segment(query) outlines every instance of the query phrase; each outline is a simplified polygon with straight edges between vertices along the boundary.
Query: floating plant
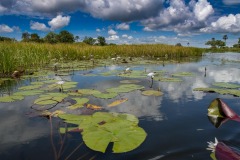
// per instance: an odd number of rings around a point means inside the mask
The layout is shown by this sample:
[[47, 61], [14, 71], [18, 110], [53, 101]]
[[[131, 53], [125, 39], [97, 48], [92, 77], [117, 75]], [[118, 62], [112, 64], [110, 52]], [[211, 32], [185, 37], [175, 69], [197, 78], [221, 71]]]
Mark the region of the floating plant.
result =
[[39, 98], [34, 101], [34, 104], [43, 105], [48, 105], [55, 104], [60, 102], [65, 98], [69, 96], [67, 94], [59, 93], [48, 93], [44, 95], [40, 95]]
[[130, 92], [132, 91], [142, 89], [145, 87], [141, 85], [131, 84], [124, 84], [117, 87], [111, 88], [106, 89], [107, 92], [124, 93]]
[[127, 84], [135, 83], [139, 83], [141, 81], [137, 80], [124, 80], [120, 81], [120, 83]]
[[88, 102], [90, 100], [87, 98], [71, 98], [76, 101], [76, 103], [72, 105], [67, 107], [67, 108], [72, 109], [76, 109], [84, 107], [84, 104]]
[[9, 102], [13, 102], [19, 100], [23, 100], [24, 98], [24, 96], [18, 95], [12, 95], [10, 96], [6, 96], [0, 97], [0, 102], [5, 102], [5, 103]]
[[216, 82], [211, 85], [213, 85], [219, 87], [225, 88], [232, 89], [240, 88], [240, 85], [239, 84], [235, 84], [223, 82]]
[[78, 92], [79, 94], [88, 95], [101, 94], [101, 92], [97, 90], [93, 89], [78, 89]]
[[123, 98], [119, 100], [117, 100], [115, 101], [110, 104], [108, 104], [108, 107], [114, 107], [127, 101], [129, 100], [127, 98]]
[[162, 92], [154, 90], [146, 90], [142, 92], [142, 95], [149, 96], [161, 96], [164, 94]]
[[212, 93], [217, 93], [225, 95], [225, 94], [229, 94], [234, 96], [238, 96], [239, 98], [240, 94], [240, 90], [225, 89], [215, 88], [194, 88], [193, 91], [200, 91]]
[[121, 153], [130, 151], [140, 146], [145, 139], [147, 135], [143, 129], [138, 126], [138, 119], [134, 115], [126, 114], [113, 113], [101, 112], [97, 112], [92, 115], [86, 116], [88, 115], [75, 115], [65, 114], [59, 115], [60, 118], [65, 120], [65, 122], [79, 125], [78, 128], [83, 131], [81, 133], [85, 143], [90, 149], [104, 153], [109, 144], [109, 143], [113, 142], [113, 153]]
[[185, 77], [194, 76], [194, 74], [190, 72], [180, 72], [172, 74], [172, 76], [179, 77]]
[[170, 77], [162, 77], [158, 79], [160, 80], [158, 81], [165, 82], [182, 82], [182, 79]]

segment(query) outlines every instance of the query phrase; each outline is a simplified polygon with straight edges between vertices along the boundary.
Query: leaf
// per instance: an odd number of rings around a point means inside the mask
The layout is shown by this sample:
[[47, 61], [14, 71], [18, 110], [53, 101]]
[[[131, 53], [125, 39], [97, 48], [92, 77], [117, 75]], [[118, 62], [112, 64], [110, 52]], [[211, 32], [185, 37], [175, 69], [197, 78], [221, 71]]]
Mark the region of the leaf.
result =
[[204, 92], [215, 93], [213, 92], [221, 94], [225, 95], [223, 94], [228, 94], [240, 97], [240, 90], [227, 89], [213, 88], [194, 88], [193, 91], [202, 91]]
[[93, 94], [94, 97], [98, 98], [107, 99], [111, 99], [117, 96], [119, 94], [111, 92], [109, 93], [103, 93]]
[[79, 88], [78, 93], [86, 95], [100, 94], [101, 94], [101, 92], [97, 90], [91, 89], [80, 89]]
[[208, 108], [208, 117], [211, 123], [217, 128], [222, 124], [228, 120], [234, 120], [240, 122], [240, 117], [229, 107], [220, 99], [218, 98], [216, 99], [214, 99], [210, 104]]
[[142, 95], [149, 96], [161, 96], [164, 94], [162, 92], [154, 90], [146, 90], [142, 92]]
[[40, 88], [42, 85], [28, 85], [30, 86], [24, 86], [17, 89], [21, 90], [31, 90]]
[[236, 84], [227, 83], [223, 82], [217, 82], [212, 84], [215, 86], [225, 88], [231, 89], [240, 88], [240, 85]]
[[79, 132], [80, 131], [78, 127], [69, 127], [65, 128], [61, 127], [60, 126], [59, 131], [61, 134], [66, 134], [68, 132]]
[[161, 77], [160, 79], [159, 77], [159, 81], [164, 82], [182, 82], [182, 79], [177, 78], [173, 78], [167, 77], [169, 78], [165, 77]]
[[108, 105], [108, 107], [113, 107], [123, 103], [129, 100], [126, 98], [118, 100], [117, 100]]
[[76, 102], [77, 103], [70, 106], [66, 107], [73, 110], [74, 109], [81, 108], [85, 106], [82, 106], [90, 100], [87, 98], [71, 98], [74, 99]]
[[172, 76], [181, 77], [194, 76], [194, 74], [190, 72], [180, 72], [172, 74]]
[[136, 148], [141, 145], [141, 144], [145, 139], [147, 135], [145, 131], [141, 128], [137, 126], [138, 124], [138, 119], [134, 115], [126, 114], [113, 113], [101, 112], [97, 112], [92, 115], [86, 116], [88, 115], [68, 115], [70, 114], [65, 115], [61, 115], [58, 117], [65, 119], [65, 122], [73, 122], [74, 125], [77, 122], [79, 122], [79, 129], [84, 131], [80, 133], [83, 135], [83, 140], [90, 149], [104, 153], [110, 142], [113, 142], [113, 152], [116, 153], [128, 152]]
[[120, 87], [110, 88], [106, 89], [107, 92], [124, 93], [125, 93], [140, 89], [142, 89], [145, 87], [141, 85], [131, 84], [124, 84], [122, 85], [118, 86]]
[[0, 97], [0, 102], [5, 102], [5, 103], [9, 102], [13, 102], [18, 100], [22, 100], [25, 98], [23, 96], [17, 95], [12, 95], [10, 96], [6, 96]]
[[12, 95], [24, 96], [28, 96], [37, 95], [43, 93], [43, 91], [39, 90], [31, 90], [27, 91], [16, 92]]
[[88, 109], [97, 110], [101, 110], [104, 109], [100, 106], [95, 105], [91, 104], [87, 104], [86, 106]]

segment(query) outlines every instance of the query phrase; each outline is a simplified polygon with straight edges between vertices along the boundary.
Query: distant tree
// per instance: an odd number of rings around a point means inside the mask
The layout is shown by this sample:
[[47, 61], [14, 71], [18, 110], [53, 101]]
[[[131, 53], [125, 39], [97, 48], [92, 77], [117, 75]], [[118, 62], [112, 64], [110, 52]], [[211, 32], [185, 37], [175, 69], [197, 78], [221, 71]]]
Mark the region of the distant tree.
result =
[[227, 35], [224, 35], [223, 38], [225, 42], [226, 45], [226, 39], [227, 41], [228, 37]]
[[58, 36], [58, 41], [61, 43], [73, 43], [74, 42], [74, 38], [73, 34], [65, 30], [64, 30], [60, 32]]
[[117, 45], [115, 43], [111, 43], [108, 45]]
[[81, 38], [79, 36], [75, 36], [75, 39], [74, 37], [75, 42], [79, 42], [77, 41]]
[[98, 44], [102, 46], [106, 45], [106, 42], [105, 37], [101, 36], [98, 36], [97, 38]]
[[33, 42], [41, 42], [41, 40], [38, 34], [36, 33], [34, 33], [30, 35], [30, 41]]
[[44, 38], [44, 40], [45, 42], [53, 44], [53, 43], [57, 43], [58, 42], [57, 37], [58, 39], [58, 35], [57, 34], [53, 32], [49, 32]]
[[22, 35], [22, 41], [27, 42], [30, 40], [30, 34], [27, 32], [23, 32]]
[[240, 48], [240, 37], [238, 40], [238, 43], [233, 45], [234, 48]]
[[217, 46], [221, 48], [225, 46], [226, 43], [224, 41], [218, 40], [217, 39], [216, 44]]
[[188, 41], [187, 45], [189, 46], [190, 44]]
[[5, 37], [0, 36], [0, 41], [4, 41], [13, 42], [17, 41], [13, 38]]
[[212, 38], [212, 39], [206, 42], [205, 45], [210, 45], [212, 49], [213, 48], [216, 48], [216, 43], [215, 38]]
[[85, 37], [83, 41], [85, 43], [90, 45], [94, 45], [96, 41], [94, 38], [90, 37]]
[[174, 46], [178, 46], [181, 47], [183, 45], [180, 43], [178, 43]]

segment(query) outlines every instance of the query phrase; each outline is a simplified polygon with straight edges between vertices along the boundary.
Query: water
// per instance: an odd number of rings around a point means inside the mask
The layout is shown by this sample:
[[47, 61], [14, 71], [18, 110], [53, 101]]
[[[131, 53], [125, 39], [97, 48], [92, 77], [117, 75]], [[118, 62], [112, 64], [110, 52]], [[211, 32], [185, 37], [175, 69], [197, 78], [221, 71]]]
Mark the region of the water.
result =
[[[33, 111], [30, 107], [36, 97], [30, 96], [21, 101], [10, 103], [0, 103], [0, 160], [31, 160], [54, 159], [54, 147], [57, 153], [61, 147], [61, 140], [65, 139], [62, 146], [61, 159], [71, 159], [122, 160], [177, 160], [187, 160], [185, 159], [205, 160], [210, 159], [211, 152], [206, 150], [208, 141], [214, 141], [215, 137], [240, 147], [240, 128], [238, 122], [230, 121], [226, 122], [220, 128], [215, 128], [208, 119], [207, 114], [207, 108], [213, 99], [220, 98], [232, 108], [236, 113], [240, 114], [240, 98], [229, 95], [221, 95], [214, 93], [207, 93], [192, 91], [196, 87], [210, 87], [213, 82], [230, 82], [240, 84], [240, 69], [239, 64], [240, 58], [240, 54], [232, 53], [227, 53], [223, 54], [207, 54], [198, 62], [192, 62], [181, 64], [151, 65], [146, 65], [130, 66], [135, 70], [145, 70], [149, 71], [160, 70], [166, 70], [168, 75], [178, 72], [191, 72], [196, 75], [192, 77], [183, 77], [183, 82], [178, 83], [174, 82], [164, 82], [154, 81], [153, 86], [154, 90], [159, 88], [165, 94], [160, 97], [149, 97], [141, 95], [141, 91], [136, 91], [124, 94], [120, 94], [120, 98], [128, 98], [129, 100], [123, 104], [112, 108], [106, 108], [107, 111], [128, 113], [136, 116], [140, 119], [139, 126], [145, 130], [147, 134], [146, 140], [135, 150], [125, 153], [116, 154], [112, 153], [110, 145], [106, 153], [102, 153], [94, 151], [86, 147], [85, 144], [79, 145], [83, 141], [80, 133], [70, 133], [65, 136], [58, 134], [58, 128], [63, 125], [60, 119], [54, 118], [51, 122], [48, 118], [29, 116]], [[72, 76], [66, 78], [79, 82], [78, 88], [94, 88], [102, 91], [107, 88], [119, 85], [119, 81], [129, 78], [124, 78], [113, 76], [84, 76], [82, 71]], [[91, 71], [94, 74], [113, 69], [116, 70], [122, 70], [125, 66], [112, 66], [105, 68], [97, 68]], [[95, 98], [91, 98], [90, 102], [102, 106], [109, 104], [113, 100], [104, 100]], [[149, 86], [149, 82], [147, 78], [143, 78], [139, 84], [144, 85], [148, 90]], [[71, 154], [74, 149], [77, 151]]]

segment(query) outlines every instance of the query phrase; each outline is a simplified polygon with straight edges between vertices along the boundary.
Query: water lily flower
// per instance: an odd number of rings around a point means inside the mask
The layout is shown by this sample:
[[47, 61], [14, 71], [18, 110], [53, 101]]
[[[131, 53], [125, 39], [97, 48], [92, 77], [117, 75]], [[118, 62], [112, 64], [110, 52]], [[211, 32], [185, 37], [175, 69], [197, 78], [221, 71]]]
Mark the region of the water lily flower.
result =
[[214, 152], [216, 151], [216, 147], [218, 143], [218, 141], [216, 137], [215, 138], [215, 143], [210, 141], [211, 142], [207, 142], [208, 144], [208, 148], [206, 149], [211, 151]]
[[57, 84], [61, 85], [65, 83], [64, 81], [58, 81]]

